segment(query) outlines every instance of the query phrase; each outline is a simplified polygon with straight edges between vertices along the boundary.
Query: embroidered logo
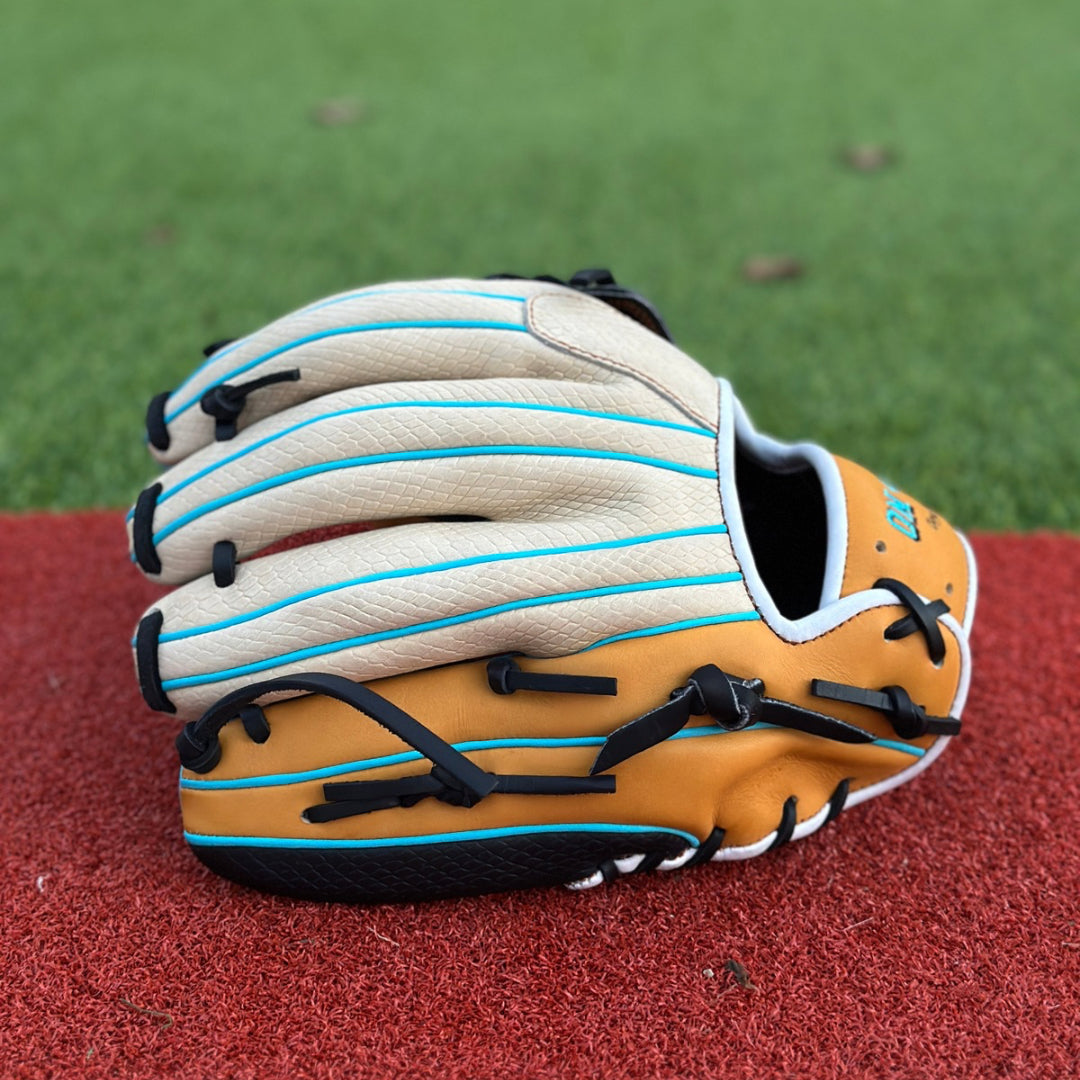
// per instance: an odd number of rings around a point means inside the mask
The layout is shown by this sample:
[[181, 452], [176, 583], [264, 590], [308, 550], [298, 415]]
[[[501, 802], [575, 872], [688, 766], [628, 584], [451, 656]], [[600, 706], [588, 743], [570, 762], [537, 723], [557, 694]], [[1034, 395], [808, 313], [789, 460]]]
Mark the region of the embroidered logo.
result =
[[914, 508], [896, 490], [885, 486], [884, 491], [886, 502], [886, 517], [892, 527], [916, 542], [920, 539]]

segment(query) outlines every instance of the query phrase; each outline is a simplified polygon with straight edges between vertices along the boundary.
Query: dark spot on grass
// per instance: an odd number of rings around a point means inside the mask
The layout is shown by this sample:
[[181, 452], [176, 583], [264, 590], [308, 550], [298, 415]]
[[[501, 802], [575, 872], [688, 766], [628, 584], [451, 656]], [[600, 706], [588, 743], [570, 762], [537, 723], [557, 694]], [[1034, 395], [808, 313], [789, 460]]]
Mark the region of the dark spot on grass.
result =
[[159, 247], [173, 244], [178, 236], [174, 225], [166, 223], [159, 223], [146, 230], [143, 237], [145, 243], [149, 246]]
[[311, 109], [310, 118], [315, 125], [328, 127], [345, 126], [356, 124], [368, 118], [369, 111], [366, 103], [354, 98], [327, 99]]
[[802, 261], [790, 255], [759, 255], [750, 258], [743, 264], [742, 273], [745, 280], [756, 283], [764, 283], [796, 279], [804, 275], [805, 267]]
[[841, 160], [850, 168], [855, 171], [868, 173], [881, 171], [892, 166], [896, 163], [896, 153], [888, 147], [880, 144], [867, 144], [853, 145], [844, 149], [841, 155]]

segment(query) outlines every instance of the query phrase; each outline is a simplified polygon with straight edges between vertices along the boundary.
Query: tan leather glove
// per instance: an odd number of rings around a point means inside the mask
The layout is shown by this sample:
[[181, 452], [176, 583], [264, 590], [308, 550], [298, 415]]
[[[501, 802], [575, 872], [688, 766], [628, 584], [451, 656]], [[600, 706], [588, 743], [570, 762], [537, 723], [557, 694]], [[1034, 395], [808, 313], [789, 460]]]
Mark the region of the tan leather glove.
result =
[[147, 428], [154, 455], [168, 467], [128, 516], [133, 557], [151, 579], [179, 586], [141, 619], [134, 646], [146, 701], [188, 722], [178, 740], [185, 835], [200, 859], [225, 876], [279, 893], [332, 900], [414, 899], [563, 882], [585, 886], [629, 872], [753, 856], [814, 831], [844, 809], [908, 780], [932, 762], [957, 730], [971, 670], [967, 642], [975, 601], [975, 566], [966, 541], [941, 518], [865, 470], [810, 444], [783, 445], [754, 431], [730, 388], [672, 345], [647, 305], [594, 273], [568, 286], [549, 280], [446, 280], [381, 285], [321, 300], [215, 352], [180, 388], [151, 402]]

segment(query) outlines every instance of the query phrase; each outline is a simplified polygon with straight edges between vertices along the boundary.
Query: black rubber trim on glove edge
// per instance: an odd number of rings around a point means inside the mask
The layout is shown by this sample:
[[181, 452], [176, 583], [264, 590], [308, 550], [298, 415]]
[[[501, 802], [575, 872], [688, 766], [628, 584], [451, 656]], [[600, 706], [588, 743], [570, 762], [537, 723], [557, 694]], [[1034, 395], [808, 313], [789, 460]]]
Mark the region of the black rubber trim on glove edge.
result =
[[674, 834], [642, 828], [640, 832], [621, 834], [557, 831], [467, 840], [392, 845], [362, 849], [342, 849], [333, 847], [283, 848], [245, 846], [241, 836], [232, 844], [199, 844], [197, 838], [188, 838], [193, 852], [211, 870], [243, 885], [294, 898], [327, 902], [376, 903], [420, 901], [538, 887], [556, 886], [588, 877], [602, 864], [640, 852], [658, 863], [681, 853], [686, 840]]
[[164, 391], [152, 397], [147, 408], [145, 422], [148, 440], [151, 446], [161, 451], [168, 450], [171, 441], [164, 415], [166, 402], [171, 395], [171, 391]]
[[142, 618], [137, 629], [135, 650], [139, 685], [143, 697], [150, 708], [167, 713], [176, 713], [176, 707], [169, 699], [164, 690], [160, 675], [158, 661], [158, 643], [164, 617], [160, 610], [154, 610]]
[[156, 483], [141, 492], [137, 500], [133, 516], [132, 531], [133, 550], [137, 563], [146, 573], [155, 575], [161, 573], [162, 565], [154, 544], [153, 535], [153, 521], [157, 500], [162, 491], [162, 483]]

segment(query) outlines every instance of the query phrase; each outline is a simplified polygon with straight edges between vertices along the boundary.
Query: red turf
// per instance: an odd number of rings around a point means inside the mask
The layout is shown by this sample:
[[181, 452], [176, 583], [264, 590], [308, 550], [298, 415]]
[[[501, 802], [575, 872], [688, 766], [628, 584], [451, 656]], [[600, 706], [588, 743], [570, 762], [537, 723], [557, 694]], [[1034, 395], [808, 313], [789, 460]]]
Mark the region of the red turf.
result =
[[[1078, 652], [1080, 540], [1063, 537], [976, 537], [984, 588], [975, 634], [976, 672], [963, 735], [936, 766], [910, 785], [849, 812], [824, 832], [748, 864], [725, 864], [625, 881], [581, 895], [555, 890], [423, 905], [361, 909], [299, 903], [262, 896], [216, 879], [189, 855], [179, 833], [171, 720], [148, 713], [137, 695], [126, 640], [153, 591], [127, 563], [118, 514], [1, 518], [0, 852], [0, 1076], [364, 1077], [681, 1076], [1059, 1077], [1076, 1075], [1080, 1052], [1080, 821]], [[742, 963], [756, 989], [739, 987], [725, 963]]]

